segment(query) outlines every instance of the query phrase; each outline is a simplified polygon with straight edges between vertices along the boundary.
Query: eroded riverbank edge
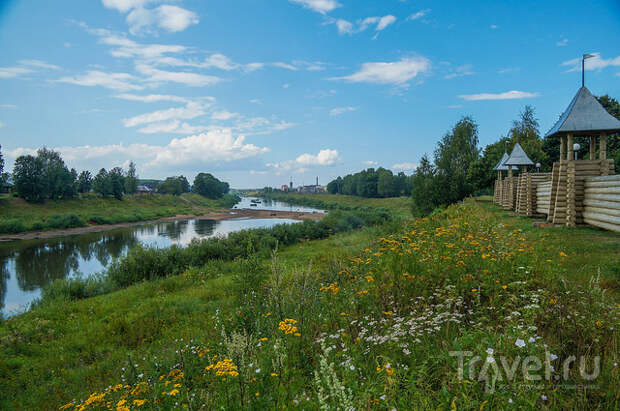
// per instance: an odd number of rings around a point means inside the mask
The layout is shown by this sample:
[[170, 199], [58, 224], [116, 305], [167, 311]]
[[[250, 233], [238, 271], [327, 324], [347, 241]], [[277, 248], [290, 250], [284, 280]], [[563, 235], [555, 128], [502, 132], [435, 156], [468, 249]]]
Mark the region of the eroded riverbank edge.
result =
[[256, 219], [267, 219], [271, 218], [282, 219], [305, 220], [320, 220], [326, 215], [325, 213], [313, 212], [279, 211], [269, 210], [230, 209], [217, 212], [208, 213], [201, 215], [179, 215], [152, 220], [147, 220], [134, 222], [104, 225], [90, 225], [90, 226], [56, 230], [28, 232], [19, 234], [10, 234], [0, 235], [0, 242], [16, 241], [21, 240], [45, 239], [90, 233], [102, 232], [121, 228], [170, 221], [177, 221], [194, 219], [205, 220], [213, 220], [218, 221], [223, 220], [243, 218]]

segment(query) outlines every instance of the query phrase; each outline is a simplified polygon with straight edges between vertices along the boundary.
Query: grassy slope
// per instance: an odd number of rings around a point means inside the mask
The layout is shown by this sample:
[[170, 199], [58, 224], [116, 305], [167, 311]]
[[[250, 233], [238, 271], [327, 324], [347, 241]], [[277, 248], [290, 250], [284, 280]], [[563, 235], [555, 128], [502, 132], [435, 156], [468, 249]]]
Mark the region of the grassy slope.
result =
[[195, 194], [185, 194], [178, 196], [158, 194], [146, 195], [127, 195], [120, 201], [113, 198], [102, 198], [93, 194], [82, 195], [79, 199], [54, 201], [49, 200], [42, 204], [29, 203], [19, 198], [5, 196], [0, 199], [0, 223], [9, 220], [20, 220], [29, 227], [36, 222], [44, 223], [53, 215], [77, 214], [82, 220], [87, 221], [94, 216], [103, 216], [111, 222], [117, 222], [138, 221], [182, 214], [198, 214], [214, 210], [219, 208], [215, 200], [210, 200]]
[[411, 203], [409, 197], [379, 198], [365, 198], [354, 196], [345, 195], [309, 194], [283, 193], [273, 195], [285, 202], [287, 198], [298, 199], [309, 199], [322, 201], [329, 204], [337, 204], [352, 207], [362, 206], [380, 208], [388, 208], [402, 216], [410, 216]]
[[[175, 351], [191, 338], [215, 346], [219, 333], [214, 313], [217, 308], [225, 319], [236, 315], [231, 296], [231, 275], [241, 269], [238, 263], [222, 263], [188, 271], [182, 275], [153, 282], [143, 283], [115, 293], [64, 305], [44, 307], [0, 324], [0, 379], [3, 385], [0, 396], [0, 408], [46, 408], [76, 399], [84, 399], [93, 391], [122, 381], [120, 368], [130, 361], [138, 365], [139, 370], [157, 376], [163, 371], [154, 369], [155, 361], [168, 369], [179, 360]], [[587, 228], [574, 229], [532, 229], [530, 219], [510, 217], [487, 202], [477, 202], [465, 210], [473, 225], [491, 224], [503, 244], [514, 250], [516, 244], [528, 244], [523, 252], [507, 257], [509, 266], [537, 266], [535, 287], [557, 287], [558, 276], [573, 286], [587, 288], [592, 277], [601, 274], [601, 287], [618, 303], [620, 255], [620, 235]], [[370, 368], [367, 387], [357, 386], [357, 393], [371, 404], [380, 401], [381, 393], [388, 394], [390, 404], [403, 408], [402, 400], [421, 408], [448, 407], [451, 401], [478, 409], [486, 401], [492, 401], [487, 406], [501, 408], [512, 397], [522, 406], [546, 407], [536, 402], [541, 393], [511, 391], [490, 397], [480, 392], [479, 384], [461, 386], [457, 383], [435, 381], [446, 367], [445, 352], [459, 334], [464, 345], [477, 339], [482, 350], [503, 339], [509, 328], [496, 330], [489, 324], [489, 331], [467, 330], [447, 330], [412, 353], [409, 374], [398, 370], [395, 377], [373, 371], [377, 361], [384, 362], [399, 355], [396, 347], [356, 358], [359, 372], [366, 362]], [[312, 270], [325, 284], [344, 267], [354, 271], [349, 258], [361, 254], [366, 247], [380, 248], [377, 239], [383, 234], [379, 227], [336, 236], [326, 240], [304, 243], [281, 250], [279, 260], [286, 272], [282, 287], [286, 300], [298, 300], [293, 294], [301, 271], [312, 261]], [[325, 319], [333, 311], [337, 321], [340, 312], [352, 309], [344, 296], [348, 284], [343, 278], [342, 291], [331, 300], [329, 291], [319, 310]], [[557, 319], [545, 312], [543, 319], [549, 323], [538, 331], [555, 350], [566, 341]], [[580, 407], [588, 400], [588, 394], [560, 390], [551, 400], [566, 406]], [[312, 344], [322, 326], [319, 320], [303, 327], [305, 341], [315, 352], [299, 352], [301, 356], [316, 355], [320, 348]], [[479, 287], [483, 268], [494, 269], [488, 258], [478, 265], [464, 268], [476, 277], [472, 285], [465, 285], [465, 298], [470, 300], [469, 287]], [[417, 270], [433, 282], [433, 276], [445, 275], [436, 263], [419, 260]], [[379, 285], [380, 271], [391, 271], [394, 260], [385, 259], [374, 274]], [[431, 236], [422, 251], [431, 254], [448, 243], [437, 243], [431, 249], [430, 241], [442, 241]], [[290, 390], [300, 390], [299, 374], [291, 374]], [[618, 391], [607, 394], [606, 408], [618, 402]], [[498, 271], [495, 276], [510, 285], [512, 273]], [[411, 298], [422, 291], [397, 291], [396, 296]], [[259, 380], [262, 389], [274, 396], [275, 387]], [[618, 381], [618, 374], [606, 377], [604, 388]], [[323, 201], [347, 201], [342, 197], [320, 196]], [[345, 374], [344, 381], [354, 387], [360, 377], [355, 375], [349, 382]], [[580, 324], [580, 332], [587, 336], [590, 329]], [[442, 383], [449, 386], [449, 392], [441, 391]], [[272, 407], [274, 403], [268, 402], [258, 406]], [[302, 319], [298, 313], [290, 313], [291, 317]], [[599, 393], [593, 393], [594, 399], [601, 401]], [[444, 248], [448, 256], [455, 250]], [[377, 314], [392, 306], [388, 303]], [[560, 252], [567, 253], [568, 257], [560, 257]], [[303, 385], [305, 392], [313, 388]], [[522, 309], [518, 300], [515, 309]], [[362, 287], [367, 281], [360, 277]]]

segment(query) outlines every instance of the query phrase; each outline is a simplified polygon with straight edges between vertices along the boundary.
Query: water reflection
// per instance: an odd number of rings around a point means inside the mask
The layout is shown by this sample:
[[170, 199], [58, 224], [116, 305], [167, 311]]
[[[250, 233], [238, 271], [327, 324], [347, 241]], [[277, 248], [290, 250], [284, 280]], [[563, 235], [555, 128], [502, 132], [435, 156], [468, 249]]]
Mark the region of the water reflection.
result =
[[311, 212], [323, 213], [326, 211], [304, 206], [293, 205], [286, 203], [269, 199], [263, 198], [260, 199], [256, 197], [242, 197], [241, 201], [233, 208], [240, 209], [252, 209], [265, 210], [282, 211], [305, 212], [313, 213]]
[[158, 247], [168, 247], [174, 244], [185, 246], [195, 239], [205, 238], [251, 228], [262, 228], [284, 223], [291, 223], [296, 221], [280, 219], [236, 219], [223, 221], [203, 220], [194, 220], [174, 221], [135, 226], [99, 233], [90, 233], [60, 238], [0, 243], [0, 314], [9, 315], [24, 310], [33, 299], [39, 296], [41, 288], [53, 280], [77, 275], [88, 276], [103, 270], [115, 259], [125, 255], [130, 248], [135, 247], [138, 243]]

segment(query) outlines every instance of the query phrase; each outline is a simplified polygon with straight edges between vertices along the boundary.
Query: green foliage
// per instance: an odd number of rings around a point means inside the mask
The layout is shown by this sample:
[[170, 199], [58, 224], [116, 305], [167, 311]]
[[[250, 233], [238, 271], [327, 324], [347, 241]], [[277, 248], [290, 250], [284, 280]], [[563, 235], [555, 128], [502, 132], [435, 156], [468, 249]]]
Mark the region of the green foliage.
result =
[[221, 198], [225, 194], [229, 193], [229, 184], [221, 181], [216, 178], [212, 175], [208, 173], [200, 173], [194, 178], [193, 191], [194, 192], [203, 196], [212, 199], [216, 199]]
[[0, 221], [0, 233], [17, 234], [26, 231], [26, 227], [24, 223], [20, 220], [16, 219], [8, 219], [10, 220]]
[[135, 164], [132, 160], [129, 164], [127, 174], [124, 180], [124, 192], [128, 194], [132, 194], [136, 193], [138, 185], [138, 178]]
[[41, 202], [46, 198], [45, 193], [46, 189], [42, 171], [43, 167], [42, 161], [37, 157], [30, 155], [21, 156], [16, 159], [13, 172], [15, 188], [18, 195], [28, 201], [35, 202]]
[[90, 192], [91, 188], [92, 188], [93, 180], [92, 176], [90, 172], [85, 170], [80, 173], [78, 177], [77, 185], [77, 189], [79, 193], [86, 193]]
[[183, 176], [177, 176], [173, 177], [169, 177], [164, 181], [160, 183], [157, 187], [157, 192], [166, 194], [179, 195], [190, 191], [190, 187], [187, 179]]
[[241, 201], [241, 197], [235, 194], [229, 194], [231, 193], [226, 194], [217, 200], [218, 207], [219, 206], [223, 208], [231, 208], [235, 205]]
[[327, 189], [330, 194], [340, 194], [357, 196], [369, 198], [380, 198], [395, 197], [405, 195], [409, 195], [411, 190], [411, 178], [406, 176], [402, 171], [395, 176], [390, 170], [388, 170], [381, 167], [377, 169], [370, 168], [351, 175], [340, 177], [328, 183]]

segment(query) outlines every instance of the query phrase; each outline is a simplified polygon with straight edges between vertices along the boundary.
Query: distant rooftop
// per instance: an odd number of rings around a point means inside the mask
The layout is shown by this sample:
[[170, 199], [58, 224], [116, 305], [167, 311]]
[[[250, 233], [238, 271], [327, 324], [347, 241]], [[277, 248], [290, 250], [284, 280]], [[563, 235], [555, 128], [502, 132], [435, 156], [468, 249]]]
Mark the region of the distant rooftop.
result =
[[523, 149], [517, 141], [508, 159], [504, 161], [503, 165], [508, 166], [517, 166], [534, 165], [533, 161], [529, 158]]
[[504, 171], [508, 170], [508, 167], [504, 165], [504, 163], [509, 157], [507, 153], [505, 152], [502, 157], [497, 164], [493, 169], [495, 171]]
[[615, 132], [620, 131], [620, 121], [607, 112], [604, 108], [586, 87], [581, 87], [565, 111], [557, 122], [547, 133], [545, 137], [552, 136], [561, 133], [575, 133], [594, 134], [594, 132]]

